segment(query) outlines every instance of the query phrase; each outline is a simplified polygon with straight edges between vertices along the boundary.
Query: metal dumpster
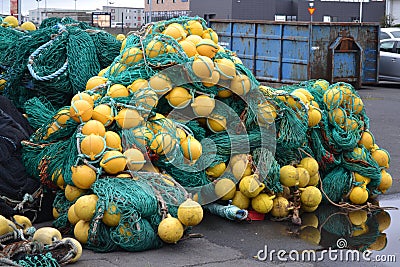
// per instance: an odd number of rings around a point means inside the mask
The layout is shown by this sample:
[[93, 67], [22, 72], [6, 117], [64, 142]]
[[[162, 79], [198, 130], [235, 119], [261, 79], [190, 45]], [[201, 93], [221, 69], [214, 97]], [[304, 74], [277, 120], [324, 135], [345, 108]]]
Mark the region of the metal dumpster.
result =
[[[257, 21], [235, 20], [210, 20], [210, 26], [218, 33], [220, 44], [237, 53], [238, 57], [242, 59], [245, 66], [252, 70], [257, 79], [261, 81], [288, 83], [293, 83], [306, 80], [322, 78], [332, 83], [339, 81], [349, 82], [358, 87], [362, 84], [376, 84], [378, 80], [379, 38], [379, 23], [348, 23], [296, 22]], [[338, 50], [335, 42], [340, 38], [351, 38], [357, 46], [353, 49]], [[345, 62], [352, 62], [346, 65]]]

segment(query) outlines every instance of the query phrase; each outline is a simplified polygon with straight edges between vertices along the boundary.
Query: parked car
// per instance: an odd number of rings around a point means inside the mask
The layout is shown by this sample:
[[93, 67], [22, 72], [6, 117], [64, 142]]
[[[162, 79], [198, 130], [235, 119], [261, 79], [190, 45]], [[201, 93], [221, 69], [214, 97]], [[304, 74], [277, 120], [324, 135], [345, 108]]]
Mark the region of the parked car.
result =
[[381, 28], [380, 35], [380, 40], [391, 39], [396, 38], [400, 38], [400, 28], [397, 28], [393, 27], [391, 28]]
[[379, 73], [379, 80], [394, 81], [400, 82], [400, 38], [394, 38], [392, 39], [381, 40], [380, 45], [380, 52]]

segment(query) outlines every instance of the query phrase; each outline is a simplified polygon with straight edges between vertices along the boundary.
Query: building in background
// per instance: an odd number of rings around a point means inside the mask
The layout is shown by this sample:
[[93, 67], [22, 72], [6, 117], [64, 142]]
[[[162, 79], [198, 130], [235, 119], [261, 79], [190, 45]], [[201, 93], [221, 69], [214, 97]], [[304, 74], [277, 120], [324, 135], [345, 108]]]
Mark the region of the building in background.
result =
[[386, 11], [387, 19], [389, 19], [390, 24], [397, 25], [395, 24], [400, 24], [400, 0], [386, 0]]
[[114, 6], [103, 6], [103, 11], [111, 13], [111, 25], [119, 25], [119, 23], [123, 23], [124, 27], [131, 28], [140, 28], [145, 22], [144, 15], [145, 17], [145, 12], [143, 8], [122, 7]]
[[90, 24], [92, 19], [91, 10], [81, 10], [69, 9], [47, 8], [41, 8], [37, 9], [29, 10], [29, 20], [38, 25], [40, 25], [43, 20], [47, 18], [56, 17], [61, 18], [65, 17], [69, 17], [76, 20], [88, 23]]
[[[163, 19], [167, 19], [181, 15], [199, 16], [207, 20], [214, 19], [265, 20], [298, 21], [310, 21], [310, 15], [308, 12], [309, 0], [145, 0], [146, 21], [150, 21], [149, 15], [151, 8], [152, 16], [152, 21], [158, 21]], [[363, 1], [362, 22], [380, 22], [385, 16], [385, 6], [386, 4], [384, 0], [314, 0], [315, 12], [313, 16], [313, 21], [340, 22], [347, 22], [360, 21], [360, 1]], [[392, 0], [392, 2], [400, 2], [400, 0]], [[396, 8], [394, 3], [392, 6]]]
[[[190, 5], [193, 2], [190, 0], [145, 0], [145, 5], [144, 12], [145, 10], [146, 23], [151, 22], [169, 19], [181, 16], [191, 16]], [[213, 2], [224, 2], [219, 0]], [[150, 20], [150, 11], [152, 15]], [[217, 4], [220, 5], [220, 3]]]
[[[314, 5], [315, 11], [313, 17], [313, 21], [338, 22], [382, 22], [385, 17], [385, 6], [386, 4], [384, 0], [362, 0], [362, 13], [360, 13], [361, 1], [359, 0], [314, 0]], [[306, 21], [310, 21], [310, 15], [308, 11], [309, 4], [308, 1], [298, 1], [298, 20]]]

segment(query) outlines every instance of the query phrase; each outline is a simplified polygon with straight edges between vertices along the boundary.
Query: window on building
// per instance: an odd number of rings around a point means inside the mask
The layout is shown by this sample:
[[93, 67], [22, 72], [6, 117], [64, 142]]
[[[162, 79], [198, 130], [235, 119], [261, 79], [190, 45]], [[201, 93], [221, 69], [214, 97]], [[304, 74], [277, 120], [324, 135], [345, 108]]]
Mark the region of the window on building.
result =
[[150, 4], [150, 1], [152, 0], [147, 0], [147, 4]]
[[157, 0], [156, 3], [159, 4], [159, 0]]
[[126, 16], [126, 19], [129, 19], [127, 20], [131, 19], [131, 16]]
[[135, 19], [138, 17], [134, 16], [134, 20]]
[[115, 9], [111, 9], [111, 13], [115, 13]]
[[114, 20], [115, 20], [115, 16], [112, 16], [111, 19]]
[[176, 3], [176, 0], [173, 0], [173, 3]]
[[297, 21], [297, 16], [286, 16], [286, 20], [289, 21]]
[[188, 0], [181, 0], [181, 2], [188, 2]]

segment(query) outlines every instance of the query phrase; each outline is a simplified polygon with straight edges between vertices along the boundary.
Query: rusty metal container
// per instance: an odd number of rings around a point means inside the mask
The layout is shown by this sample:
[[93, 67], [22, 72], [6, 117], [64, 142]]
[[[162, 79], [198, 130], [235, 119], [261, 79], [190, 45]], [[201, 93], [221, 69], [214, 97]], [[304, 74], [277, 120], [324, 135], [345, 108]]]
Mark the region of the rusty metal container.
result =
[[294, 83], [311, 79], [325, 79], [332, 83], [339, 81], [349, 82], [359, 87], [363, 84], [378, 84], [379, 36], [379, 23], [351, 23], [289, 22], [230, 20], [210, 20], [210, 26], [218, 33], [220, 44], [233, 51], [241, 58], [245, 66], [252, 70], [257, 79], [261, 81], [288, 83]]

